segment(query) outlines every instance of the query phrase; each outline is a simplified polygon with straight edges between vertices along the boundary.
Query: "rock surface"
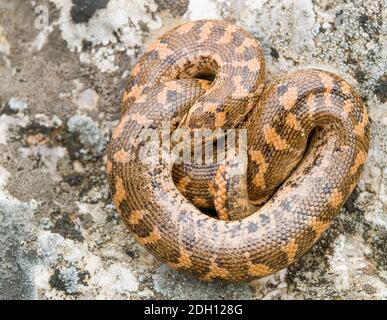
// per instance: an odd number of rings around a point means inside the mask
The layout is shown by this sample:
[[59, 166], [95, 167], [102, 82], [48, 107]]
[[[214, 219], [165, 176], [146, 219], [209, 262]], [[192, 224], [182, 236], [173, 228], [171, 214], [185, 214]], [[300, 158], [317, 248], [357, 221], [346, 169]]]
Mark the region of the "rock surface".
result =
[[[387, 145], [387, 95], [386, 8], [382, 1], [361, 0], [356, 2], [317, 0], [288, 1], [216, 0], [151, 0], [137, 1], [115, 0], [81, 1], [73, 0], [0, 1], [0, 280], [0, 298], [78, 299], [82, 298], [163, 299], [197, 298], [292, 299], [316, 298], [327, 299], [387, 299]], [[372, 129], [372, 141], [368, 160], [360, 182], [331, 228], [306, 256], [294, 265], [272, 276], [246, 284], [203, 283], [171, 270], [159, 263], [135, 242], [117, 215], [109, 195], [105, 169], [105, 150], [111, 131], [119, 116], [118, 108], [129, 70], [149, 42], [167, 30], [185, 21], [201, 18], [221, 18], [236, 22], [252, 33], [262, 43], [267, 61], [269, 78], [297, 68], [317, 67], [333, 71], [341, 75], [357, 88], [368, 107]]]

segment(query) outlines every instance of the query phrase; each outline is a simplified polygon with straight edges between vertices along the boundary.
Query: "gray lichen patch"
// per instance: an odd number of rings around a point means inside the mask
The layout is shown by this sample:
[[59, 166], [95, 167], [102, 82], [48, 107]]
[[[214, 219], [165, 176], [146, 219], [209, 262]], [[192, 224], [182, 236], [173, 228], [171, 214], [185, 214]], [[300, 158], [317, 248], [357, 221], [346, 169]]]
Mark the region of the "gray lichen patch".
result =
[[109, 0], [72, 0], [73, 5], [70, 12], [72, 19], [75, 23], [87, 23], [93, 16], [96, 12], [97, 10], [106, 8], [107, 4], [108, 4]]
[[24, 111], [27, 109], [28, 105], [28, 101], [24, 99], [11, 98], [8, 103], [10, 109], [16, 112]]
[[96, 156], [101, 156], [106, 146], [107, 140], [91, 118], [87, 116], [78, 115], [74, 115], [68, 120], [67, 124], [69, 132], [73, 133], [78, 135], [80, 141], [84, 149], [80, 150], [80, 152], [85, 154], [88, 152]]
[[189, 3], [189, 0], [182, 0], [174, 1], [173, 5], [171, 5], [171, 1], [169, 0], [155, 0], [156, 3], [158, 7], [158, 11], [168, 10], [174, 17], [182, 16], [187, 11]]
[[60, 270], [55, 270], [53, 274], [52, 274], [50, 278], [49, 283], [51, 287], [57, 290], [63, 291], [68, 294], [73, 295], [77, 294], [81, 290], [83, 286], [87, 284], [86, 279], [88, 273], [80, 271], [73, 267], [68, 267]]
[[58, 210], [51, 212], [51, 220], [53, 224], [51, 231], [59, 234], [66, 239], [70, 239], [82, 242], [84, 239], [80, 230], [80, 226], [74, 221], [74, 217], [71, 214]]
[[375, 94], [379, 100], [383, 103], [387, 102], [387, 74], [385, 74], [380, 77], [377, 80], [375, 87]]
[[92, 63], [96, 65], [101, 71], [108, 72], [113, 72], [118, 70], [115, 55], [120, 52], [132, 58], [139, 50], [139, 43], [143, 42], [143, 37], [148, 35], [150, 31], [155, 30], [161, 27], [161, 20], [155, 13], [157, 9], [157, 5], [152, 0], [138, 1], [113, 0], [107, 1], [104, 0], [96, 1], [51, 0], [60, 11], [60, 18], [54, 24], [58, 25], [63, 37], [71, 49], [80, 52], [79, 58], [81, 62]]
[[33, 233], [36, 229], [33, 220], [33, 214], [37, 208], [37, 204], [34, 200], [28, 203], [19, 201], [11, 196], [5, 189], [8, 181], [12, 176], [7, 170], [0, 166], [0, 259], [1, 263], [0, 270], [0, 299], [30, 299], [36, 297], [36, 293], [31, 270], [32, 268], [30, 257], [35, 255], [34, 251], [29, 252], [28, 246], [24, 245], [34, 240]]

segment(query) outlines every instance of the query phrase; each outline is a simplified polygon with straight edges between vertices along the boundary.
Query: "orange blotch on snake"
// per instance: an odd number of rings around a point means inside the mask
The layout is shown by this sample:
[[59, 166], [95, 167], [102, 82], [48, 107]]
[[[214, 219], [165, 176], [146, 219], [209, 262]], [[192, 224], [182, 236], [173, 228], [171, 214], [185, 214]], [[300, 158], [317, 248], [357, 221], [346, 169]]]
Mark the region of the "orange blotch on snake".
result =
[[142, 92], [142, 87], [137, 84], [130, 88], [130, 89], [128, 93], [128, 97], [133, 97], [135, 99], [139, 98]]
[[187, 186], [191, 181], [191, 179], [187, 176], [184, 177], [177, 182], [176, 186], [179, 191], [183, 193], [185, 193]]
[[177, 32], [182, 33], [188, 33], [192, 29], [195, 24], [194, 22], [188, 22], [183, 24], [177, 28]]
[[272, 146], [278, 151], [286, 150], [289, 147], [285, 139], [282, 139], [279, 134], [275, 131], [275, 129], [269, 126], [266, 126], [264, 130], [264, 137], [267, 144]]
[[306, 104], [308, 108], [308, 113], [309, 111], [310, 116], [313, 116], [313, 114], [315, 111], [315, 99], [314, 95], [309, 95], [306, 101]]
[[129, 96], [127, 91], [125, 90], [122, 96], [122, 103], [125, 104], [128, 102]]
[[285, 110], [289, 110], [293, 108], [293, 107], [296, 103], [298, 98], [298, 91], [296, 87], [289, 87], [286, 92], [282, 95], [281, 100], [283, 106]]
[[195, 206], [202, 207], [208, 207], [208, 203], [206, 199], [199, 197], [194, 197], [192, 200], [192, 201]]
[[258, 166], [259, 170], [258, 172], [253, 179], [252, 182], [257, 188], [265, 188], [265, 181], [264, 176], [268, 168], [268, 165], [261, 151], [259, 150], [250, 150], [249, 153], [252, 162], [253, 160]]
[[155, 226], [149, 235], [145, 237], [141, 237], [137, 236], [138, 241], [144, 245], [157, 243], [156, 242], [161, 239], [161, 235], [159, 230], [157, 226]]
[[291, 263], [295, 261], [296, 254], [298, 249], [298, 244], [297, 244], [295, 239], [291, 239], [289, 243], [284, 247], [284, 251], [287, 255], [288, 259], [288, 263]]
[[351, 90], [351, 86], [345, 81], [342, 81], [341, 84], [341, 90], [342, 90], [344, 94], [350, 94], [352, 89]]
[[108, 160], [106, 166], [107, 173], [110, 174], [112, 171], [112, 165], [113, 167], [112, 161]]
[[164, 59], [173, 54], [175, 52], [169, 48], [167, 44], [159, 42], [155, 42], [148, 47], [147, 51], [149, 52], [155, 50], [158, 54], [159, 59]]
[[226, 113], [224, 112], [217, 112], [215, 115], [215, 126], [216, 128], [220, 128], [224, 126], [226, 119]]
[[301, 125], [299, 121], [297, 120], [296, 115], [292, 114], [294, 113], [289, 113], [287, 116], [285, 121], [286, 121], [287, 126], [288, 126], [294, 130], [299, 131], [301, 130]]
[[334, 86], [333, 79], [331, 76], [324, 73], [320, 73], [319, 76], [323, 84], [324, 88], [327, 93], [330, 93], [333, 89]]
[[331, 221], [325, 222], [327, 221], [323, 221], [316, 219], [314, 219], [310, 224], [310, 226], [316, 234], [315, 240], [317, 241], [317, 240], [322, 234], [329, 226], [331, 223]]
[[250, 72], [259, 72], [261, 68], [261, 65], [256, 63], [254, 60], [249, 60], [246, 64]]
[[272, 272], [271, 268], [264, 264], [254, 264], [250, 262], [249, 263], [248, 273], [252, 276], [255, 277], [262, 277], [271, 274]]
[[143, 218], [144, 216], [144, 212], [141, 210], [135, 210], [131, 212], [128, 219], [127, 220], [130, 225], [135, 225], [139, 223]]
[[114, 162], [115, 161], [121, 163], [125, 163], [127, 161], [129, 157], [129, 153], [126, 151], [122, 149], [118, 151], [113, 155]]
[[362, 119], [360, 123], [355, 126], [354, 131], [355, 135], [356, 135], [360, 137], [364, 136], [365, 131], [365, 127], [368, 125], [369, 121], [368, 117], [366, 113], [362, 113]]
[[223, 164], [218, 168], [214, 181], [215, 181], [214, 186], [215, 186], [214, 203], [219, 219], [224, 220], [228, 220], [229, 218], [228, 213], [225, 206], [227, 198], [227, 191], [226, 186], [227, 182], [225, 179], [226, 172], [226, 168]]
[[192, 260], [191, 260], [189, 252], [185, 249], [184, 248], [180, 248], [180, 255], [177, 262], [175, 263], [168, 263], [171, 268], [176, 269], [187, 269], [191, 267], [192, 265]]
[[219, 44], [230, 44], [232, 39], [232, 33], [236, 31], [236, 26], [234, 25], [228, 25], [225, 29], [225, 31], [223, 35], [218, 41]]
[[117, 209], [119, 210], [122, 200], [125, 199], [126, 195], [125, 189], [122, 178], [118, 177], [116, 179], [114, 196], [113, 197], [113, 201]]
[[229, 273], [229, 271], [224, 268], [220, 267], [214, 262], [213, 261], [209, 267], [209, 271], [210, 270], [203, 278], [203, 280], [205, 280], [210, 281], [215, 278], [220, 279], [224, 279], [228, 277]]
[[344, 101], [343, 110], [347, 115], [349, 115], [353, 107], [353, 104], [350, 99], [348, 99]]
[[360, 151], [357, 155], [354, 162], [353, 166], [351, 168], [351, 175], [355, 175], [360, 167], [364, 164], [367, 158], [367, 156], [366, 152], [362, 151]]
[[245, 87], [241, 84], [243, 80], [242, 74], [237, 76], [235, 76], [233, 80], [235, 88], [235, 90], [232, 95], [234, 99], [235, 98], [244, 98], [249, 95], [250, 92], [244, 88]]
[[202, 27], [201, 31], [199, 35], [199, 39], [204, 42], [204, 41], [208, 40], [209, 35], [211, 32], [211, 30], [213, 26], [214, 25], [210, 22], [206, 22]]
[[329, 200], [330, 205], [335, 208], [339, 207], [342, 203], [344, 199], [342, 193], [340, 192], [336, 189], [335, 188]]

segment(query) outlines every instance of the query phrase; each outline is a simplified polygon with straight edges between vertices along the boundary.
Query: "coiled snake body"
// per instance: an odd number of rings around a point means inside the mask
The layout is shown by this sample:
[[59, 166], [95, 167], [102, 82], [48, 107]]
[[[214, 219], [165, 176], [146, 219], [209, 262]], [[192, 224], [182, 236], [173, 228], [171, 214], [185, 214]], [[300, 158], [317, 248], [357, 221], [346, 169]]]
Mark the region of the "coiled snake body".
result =
[[[201, 20], [183, 24], [164, 35], [150, 46], [131, 72], [129, 85], [124, 93], [121, 118], [113, 134], [108, 151], [107, 171], [114, 203], [137, 240], [156, 256], [173, 268], [186, 271], [204, 280], [222, 279], [232, 281], [246, 281], [270, 274], [291, 264], [311, 247], [328, 227], [357, 183], [359, 172], [366, 159], [369, 141], [369, 124], [366, 110], [361, 100], [348, 83], [334, 74], [320, 70], [298, 71], [284, 75], [269, 83], [264, 83], [265, 71], [264, 59], [260, 46], [252, 36], [239, 27], [224, 21]], [[235, 161], [227, 159], [222, 164], [174, 164], [170, 161], [142, 161], [139, 154], [144, 142], [141, 136], [145, 129], [160, 129], [164, 120], [170, 120], [174, 128], [247, 129], [248, 164], [244, 174], [236, 177], [231, 174]], [[220, 219], [202, 213], [198, 208], [215, 208]]]

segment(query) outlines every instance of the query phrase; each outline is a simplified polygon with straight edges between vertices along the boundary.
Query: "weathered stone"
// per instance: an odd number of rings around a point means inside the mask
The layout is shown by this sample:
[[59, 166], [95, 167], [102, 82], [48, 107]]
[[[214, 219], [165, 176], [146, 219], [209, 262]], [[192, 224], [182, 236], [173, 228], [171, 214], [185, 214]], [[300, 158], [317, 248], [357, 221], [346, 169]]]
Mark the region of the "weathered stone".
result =
[[[0, 261], [0, 298], [55, 298], [59, 299], [120, 298], [128, 299], [157, 298], [177, 299], [182, 298], [307, 299], [387, 299], [387, 203], [386, 88], [387, 60], [383, 1], [336, 2], [323, 0], [284, 1], [160, 0], [129, 1], [125, 0], [78, 1], [74, 0], [14, 1], [0, 0]], [[160, 34], [182, 22], [201, 18], [224, 18], [235, 22], [251, 32], [260, 42], [264, 50], [270, 79], [296, 68], [317, 67], [338, 73], [354, 85], [366, 103], [370, 114], [372, 137], [369, 157], [359, 184], [336, 220], [311, 251], [289, 268], [271, 276], [246, 284], [204, 283], [168, 269], [135, 242], [119, 217], [110, 198], [106, 177], [106, 146], [109, 135], [118, 118], [122, 91], [126, 83], [130, 69], [148, 44]], [[34, 9], [37, 4], [46, 5], [49, 13], [48, 25], [36, 30]]]

